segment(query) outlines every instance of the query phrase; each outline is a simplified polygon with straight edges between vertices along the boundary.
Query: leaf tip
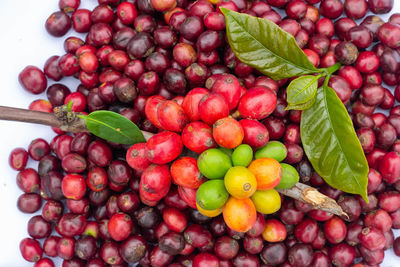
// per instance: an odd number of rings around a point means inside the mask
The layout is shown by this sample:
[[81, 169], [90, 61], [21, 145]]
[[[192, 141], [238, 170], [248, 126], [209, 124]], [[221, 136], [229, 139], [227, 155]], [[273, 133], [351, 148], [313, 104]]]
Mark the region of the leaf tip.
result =
[[360, 194], [364, 201], [368, 204], [369, 204], [369, 200], [366, 192], [362, 192], [364, 193]]
[[228, 9], [223, 7], [219, 7], [219, 8], [222, 13], [226, 13], [228, 10]]

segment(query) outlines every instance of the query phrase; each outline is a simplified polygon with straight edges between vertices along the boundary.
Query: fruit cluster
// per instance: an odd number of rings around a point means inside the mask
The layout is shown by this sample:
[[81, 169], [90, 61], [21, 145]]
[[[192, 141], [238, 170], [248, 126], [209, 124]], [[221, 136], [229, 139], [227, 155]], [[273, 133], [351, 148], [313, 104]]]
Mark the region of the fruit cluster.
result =
[[[79, 8], [80, 0], [59, 0], [59, 9], [46, 20], [46, 29], [52, 36], [63, 36], [72, 28], [79, 33], [87, 33], [85, 40], [70, 36], [64, 41], [65, 55], [49, 57], [42, 70], [33, 66], [26, 67], [18, 77], [24, 89], [35, 94], [46, 92], [47, 100], [39, 99], [32, 102], [29, 109], [50, 112], [54, 107], [70, 103], [72, 111], [83, 113], [106, 109], [120, 113], [145, 130], [155, 134], [145, 143], [138, 143], [130, 147], [105, 141], [87, 133], [69, 134], [53, 127], [57, 134], [50, 143], [40, 138], [33, 140], [28, 149], [18, 148], [12, 151], [9, 158], [11, 167], [18, 171], [17, 185], [24, 192], [18, 199], [17, 206], [24, 213], [42, 212], [28, 221], [28, 237], [20, 242], [22, 257], [40, 267], [54, 266], [53, 261], [42, 256], [63, 258], [63, 267], [82, 266], [127, 266], [131, 263], [138, 263], [142, 266], [222, 266], [281, 266], [285, 267], [320, 266], [374, 266], [383, 262], [384, 250], [393, 247], [400, 256], [400, 238], [395, 241], [392, 229], [400, 229], [400, 106], [394, 103], [400, 100], [400, 85], [393, 93], [381, 84], [398, 85], [400, 78], [400, 16], [394, 13], [386, 24], [376, 15], [367, 16], [359, 26], [354, 20], [365, 17], [368, 10], [376, 14], [387, 13], [393, 8], [393, 0], [279, 0], [256, 1], [180, 0], [98, 0], [99, 5], [92, 10]], [[332, 66], [339, 61], [345, 65], [330, 79], [329, 84], [344, 103], [352, 108], [350, 113], [369, 164], [368, 186], [369, 202], [331, 187], [314, 171], [303, 152], [300, 137], [301, 110], [285, 110], [287, 79], [274, 81], [237, 59], [225, 38], [225, 21], [219, 7], [271, 20], [293, 36], [314, 65], [323, 68]], [[288, 188], [298, 180], [318, 188], [320, 192], [334, 199], [348, 215], [341, 218], [327, 212], [313, 209], [305, 203], [279, 195], [274, 188]], [[57, 82], [68, 76], [76, 77], [81, 83], [74, 92], [60, 82], [47, 86], [47, 78]], [[25, 167], [29, 158], [39, 163], [37, 170]], [[377, 107], [391, 111], [389, 115], [374, 112]], [[287, 17], [283, 18], [276, 8], [285, 9]], [[371, 51], [364, 50], [375, 41], [379, 41]], [[347, 17], [339, 18], [344, 11]]]
[[282, 143], [273, 141], [256, 151], [255, 158], [253, 162], [253, 150], [249, 145], [241, 144], [234, 151], [215, 149], [217, 148], [209, 149], [202, 153], [198, 159], [198, 167], [201, 173], [210, 180], [201, 184], [196, 193], [196, 206], [200, 213], [209, 217], [213, 217], [217, 216], [223, 212], [224, 219], [228, 227], [238, 232], [246, 232], [254, 226], [256, 219], [256, 211], [262, 214], [271, 214], [277, 212], [281, 206], [281, 199], [279, 193], [273, 188], [290, 188], [299, 180], [299, 176], [295, 168], [288, 164], [278, 162], [286, 158], [286, 149]]

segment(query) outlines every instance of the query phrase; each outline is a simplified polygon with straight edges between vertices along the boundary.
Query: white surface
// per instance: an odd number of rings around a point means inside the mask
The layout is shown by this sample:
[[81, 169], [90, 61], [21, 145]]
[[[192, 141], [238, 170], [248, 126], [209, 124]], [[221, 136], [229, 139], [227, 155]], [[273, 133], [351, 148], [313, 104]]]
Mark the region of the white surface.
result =
[[[54, 38], [48, 35], [44, 27], [45, 20], [51, 13], [58, 9], [58, 0], [27, 0], [9, 1], [2, 0], [0, 8], [0, 49], [1, 53], [0, 74], [1, 79], [0, 88], [0, 105], [24, 108], [28, 107], [31, 102], [39, 98], [46, 99], [45, 93], [38, 95], [33, 95], [24, 91], [18, 83], [18, 73], [27, 65], [34, 65], [42, 68], [45, 62], [51, 55], [63, 55], [63, 41], [66, 37]], [[16, 207], [16, 201], [21, 192], [17, 186], [15, 180], [17, 172], [11, 169], [8, 164], [8, 154], [14, 147], [22, 147], [27, 148], [31, 140], [40, 137], [50, 141], [54, 134], [48, 127], [21, 123], [0, 121], [0, 243], [0, 267], [13, 267], [34, 266], [22, 258], [19, 251], [19, 241], [27, 236], [26, 228], [27, 222], [32, 215], [20, 213]], [[400, 266], [400, 259], [394, 255], [392, 250], [385, 253], [385, 260], [381, 266], [386, 267]], [[71, 90], [75, 90], [77, 83], [74, 79], [64, 79], [60, 82], [67, 84]], [[95, 6], [97, 0], [82, 0], [81, 7], [88, 8]], [[400, 11], [400, 1], [395, 0], [395, 10]], [[35, 162], [31, 159], [28, 166], [36, 166]], [[77, 35], [70, 30], [69, 34]], [[56, 266], [61, 266], [60, 261]]]

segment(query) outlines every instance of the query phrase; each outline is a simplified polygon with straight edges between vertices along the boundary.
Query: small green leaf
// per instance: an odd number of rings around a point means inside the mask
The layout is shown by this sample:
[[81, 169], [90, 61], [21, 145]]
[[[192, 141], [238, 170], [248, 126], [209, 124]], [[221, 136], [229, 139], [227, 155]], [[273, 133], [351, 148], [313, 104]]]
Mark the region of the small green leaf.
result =
[[78, 116], [86, 121], [86, 125], [90, 132], [97, 136], [106, 140], [121, 144], [133, 144], [146, 141], [140, 129], [131, 121], [125, 117], [117, 113], [111, 111], [101, 110], [99, 111], [95, 111], [87, 115], [80, 115]]
[[314, 103], [316, 98], [315, 97], [315, 96], [311, 98], [308, 102], [300, 104], [294, 105], [288, 104], [286, 108], [284, 109], [287, 110], [305, 110], [311, 107]]
[[224, 8], [219, 8], [225, 17], [226, 23], [226, 30], [230, 46], [238, 59], [275, 80], [319, 72], [297, 44], [294, 37], [269, 20], [235, 12]]
[[72, 111], [72, 109], [73, 101], [71, 100], [67, 103], [66, 110], [70, 112]]
[[305, 152], [314, 168], [324, 179], [330, 185], [345, 192], [360, 195], [367, 201], [367, 177], [369, 169], [368, 164], [350, 118], [346, 109], [332, 88], [325, 86], [317, 90], [316, 101], [309, 109], [303, 111], [301, 118], [301, 138]]
[[315, 76], [311, 75], [305, 75], [307, 76], [302, 76], [292, 81], [287, 88], [287, 101], [290, 106], [297, 106], [302, 104], [307, 103], [314, 98], [318, 88], [318, 79], [322, 76], [320, 75]]

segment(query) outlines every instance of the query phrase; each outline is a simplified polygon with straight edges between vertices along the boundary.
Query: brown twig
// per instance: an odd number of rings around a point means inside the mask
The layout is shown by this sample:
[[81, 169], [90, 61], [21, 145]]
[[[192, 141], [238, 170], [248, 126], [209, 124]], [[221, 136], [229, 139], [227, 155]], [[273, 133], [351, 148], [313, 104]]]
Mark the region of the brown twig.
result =
[[277, 191], [285, 195], [308, 204], [314, 209], [318, 209], [321, 210], [326, 211], [339, 216], [348, 216], [337, 203], [335, 200], [321, 193], [316, 189], [305, 184], [299, 183], [289, 189], [278, 189]]
[[[69, 132], [89, 132], [83, 119], [79, 118], [77, 113], [68, 111], [65, 106], [56, 107], [53, 113], [49, 113], [37, 111], [16, 108], [0, 106], [0, 120], [4, 120], [17, 121], [51, 126], [59, 128], [64, 131]], [[279, 189], [278, 191], [282, 194], [311, 205], [315, 209], [320, 209], [340, 216], [347, 215], [336, 202], [336, 201], [322, 194], [317, 189], [298, 182], [296, 185], [289, 189]], [[147, 141], [153, 134], [149, 132], [143, 131], [142, 132]]]

